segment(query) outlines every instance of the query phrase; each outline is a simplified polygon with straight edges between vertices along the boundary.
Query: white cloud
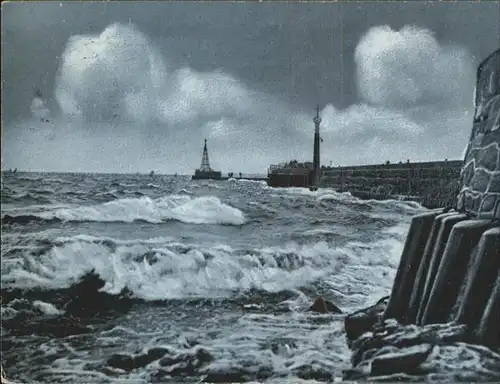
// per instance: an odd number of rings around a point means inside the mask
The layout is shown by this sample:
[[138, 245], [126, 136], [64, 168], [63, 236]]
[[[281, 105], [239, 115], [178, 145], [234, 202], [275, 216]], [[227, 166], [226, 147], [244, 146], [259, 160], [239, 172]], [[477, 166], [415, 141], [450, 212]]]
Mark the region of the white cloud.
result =
[[454, 108], [458, 105], [470, 105], [470, 90], [474, 83], [475, 71], [470, 56], [462, 48], [442, 45], [437, 41], [432, 31], [414, 26], [406, 26], [397, 32], [388, 26], [378, 26], [370, 29], [361, 39], [355, 50], [355, 60], [357, 65], [358, 87], [361, 96], [370, 103], [393, 108], [405, 108], [409, 106], [424, 104], [437, 104]]
[[400, 112], [380, 107], [375, 107], [365, 104], [358, 104], [352, 105], [344, 110], [338, 111], [333, 105], [328, 104], [321, 112], [323, 131], [329, 134], [344, 138], [349, 138], [361, 135], [371, 137], [375, 137], [379, 136], [383, 137], [408, 139], [422, 134], [424, 131], [423, 127], [413, 121], [407, 116]]
[[112, 24], [99, 35], [74, 36], [70, 38], [64, 51], [57, 81], [56, 96], [63, 112], [69, 115], [79, 115], [90, 121], [106, 121], [114, 118], [144, 121], [154, 114], [155, 104], [160, 92], [164, 86], [167, 74], [167, 67], [161, 57], [151, 46], [146, 36], [130, 25]]
[[[202, 140], [208, 137], [212, 165], [223, 171], [264, 172], [269, 164], [292, 159], [308, 160], [312, 159], [313, 111], [294, 110], [276, 97], [257, 92], [237, 79], [221, 71], [201, 72], [188, 67], [175, 68], [159, 52], [146, 36], [131, 25], [112, 24], [99, 35], [74, 36], [68, 42], [60, 64], [56, 95], [63, 114], [51, 117], [51, 123], [26, 122], [10, 130], [5, 154], [6, 166], [44, 170], [114, 171], [129, 172], [155, 170], [163, 172], [190, 172], [199, 165]], [[364, 101], [339, 111], [330, 103], [322, 111], [322, 161], [345, 165], [375, 162], [459, 157], [470, 132], [470, 95], [475, 71], [467, 54], [461, 49], [440, 45], [430, 31], [415, 27], [405, 27], [399, 31], [383, 26], [370, 29], [358, 44], [355, 53], [359, 90]], [[33, 115], [39, 118], [49, 113], [41, 100], [35, 100], [32, 105]]]

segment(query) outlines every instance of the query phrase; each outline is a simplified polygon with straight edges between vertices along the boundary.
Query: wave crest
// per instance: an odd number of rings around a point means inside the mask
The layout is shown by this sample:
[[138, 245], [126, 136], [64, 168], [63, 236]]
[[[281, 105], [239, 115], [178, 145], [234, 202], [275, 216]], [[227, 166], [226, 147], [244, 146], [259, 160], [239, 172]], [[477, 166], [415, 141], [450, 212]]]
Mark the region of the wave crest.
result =
[[20, 216], [6, 215], [2, 217], [2, 222], [10, 224], [25, 224], [30, 221], [81, 221], [108, 222], [126, 222], [143, 221], [153, 223], [161, 223], [168, 220], [174, 220], [194, 224], [210, 224], [243, 225], [246, 221], [245, 215], [238, 209], [223, 203], [217, 197], [209, 196], [193, 197], [182, 195], [170, 195], [156, 199], [144, 196], [139, 198], [124, 198], [96, 205], [61, 208], [33, 214]]
[[112, 294], [118, 294], [126, 287], [138, 298], [149, 300], [158, 300], [191, 297], [224, 297], [234, 292], [256, 289], [273, 292], [295, 288], [335, 271], [342, 252], [331, 248], [325, 243], [302, 246], [291, 244], [287, 248], [235, 249], [228, 246], [219, 246], [204, 248], [192, 245], [160, 241], [142, 241], [132, 242], [86, 236], [56, 239], [51, 245], [30, 252], [24, 244], [14, 258], [4, 258], [2, 266], [2, 283], [5, 287], [32, 289], [36, 288], [61, 289], [69, 287], [90, 271], [94, 270], [105, 282], [103, 291]]

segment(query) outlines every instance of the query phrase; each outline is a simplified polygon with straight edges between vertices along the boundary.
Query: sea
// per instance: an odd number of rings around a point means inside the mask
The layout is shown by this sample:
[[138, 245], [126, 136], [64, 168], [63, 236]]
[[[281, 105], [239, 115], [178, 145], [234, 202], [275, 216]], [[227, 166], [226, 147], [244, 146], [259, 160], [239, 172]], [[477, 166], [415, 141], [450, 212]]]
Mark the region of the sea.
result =
[[[186, 176], [115, 174], [14, 173], [3, 174], [1, 201], [2, 366], [8, 378], [19, 383], [53, 382], [80, 383], [195, 383], [204, 380], [286, 383], [338, 381], [351, 364], [343, 326], [344, 315], [374, 303], [389, 294], [412, 216], [427, 210], [415, 202], [362, 200], [330, 189], [272, 188], [265, 183], [247, 180], [193, 181]], [[310, 312], [309, 307], [320, 295], [342, 309], [342, 314]]]

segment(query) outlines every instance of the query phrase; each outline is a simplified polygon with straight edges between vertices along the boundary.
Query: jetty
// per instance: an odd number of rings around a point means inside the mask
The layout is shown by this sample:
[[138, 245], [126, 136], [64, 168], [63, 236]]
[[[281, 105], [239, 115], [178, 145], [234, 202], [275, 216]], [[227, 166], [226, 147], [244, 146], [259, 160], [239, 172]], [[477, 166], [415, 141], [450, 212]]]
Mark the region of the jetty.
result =
[[406, 161], [392, 164], [388, 161], [382, 164], [339, 167], [325, 166], [320, 166], [320, 144], [323, 140], [320, 135], [320, 127], [321, 121], [318, 105], [314, 119], [313, 157], [312, 162], [299, 162], [295, 160], [275, 165], [271, 165], [268, 169], [268, 185], [272, 187], [301, 187], [316, 190], [320, 188], [329, 188], [341, 192], [347, 192], [356, 197], [363, 199], [386, 200], [391, 199], [417, 202], [430, 209], [452, 206], [458, 192], [460, 175], [463, 164], [462, 160], [419, 162]]
[[385, 200], [389, 199], [415, 201], [430, 209], [452, 206], [459, 190], [459, 184], [460, 175], [464, 160], [421, 162], [412, 162], [408, 161], [392, 164], [387, 162], [383, 164], [343, 167], [326, 167], [322, 169], [320, 185], [326, 187], [334, 189], [340, 192], [350, 192], [353, 196], [364, 199]]
[[478, 67], [476, 79], [475, 111], [470, 139], [461, 169], [458, 191], [451, 209], [437, 209], [414, 217], [411, 222], [390, 296], [381, 299], [373, 305], [345, 317], [345, 329], [349, 346], [352, 351], [352, 368], [344, 372], [343, 380], [367, 380], [371, 377], [382, 376], [398, 381], [396, 377], [426, 372], [425, 364], [429, 356], [439, 354], [442, 348], [461, 355], [467, 349], [476, 353], [478, 359], [488, 359], [500, 352], [500, 48], [483, 61]]

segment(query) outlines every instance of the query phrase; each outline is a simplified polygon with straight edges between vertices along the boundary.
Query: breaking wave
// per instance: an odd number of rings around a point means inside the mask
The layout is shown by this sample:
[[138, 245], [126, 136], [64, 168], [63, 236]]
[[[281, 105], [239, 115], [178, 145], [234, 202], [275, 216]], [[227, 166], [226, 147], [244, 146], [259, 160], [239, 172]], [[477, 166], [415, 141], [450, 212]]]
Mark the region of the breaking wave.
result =
[[55, 221], [126, 222], [143, 221], [153, 223], [160, 223], [171, 220], [194, 224], [210, 224], [243, 225], [246, 221], [245, 215], [239, 210], [221, 202], [219, 198], [211, 196], [204, 196], [192, 198], [186, 195], [171, 195], [155, 199], [145, 196], [138, 198], [124, 198], [96, 205], [54, 209], [33, 214], [13, 215], [4, 215], [1, 220], [5, 224], [25, 224], [31, 221]]
[[[335, 276], [336, 282], [341, 284], [354, 277], [344, 277], [337, 275], [345, 266], [354, 265], [353, 274], [363, 268], [394, 270], [398, 258], [390, 256], [398, 253], [402, 243], [398, 241], [374, 243], [372, 247], [362, 247], [356, 242], [344, 248], [331, 247], [325, 242], [306, 245], [291, 243], [284, 248], [276, 247], [239, 249], [224, 245], [209, 247], [172, 242], [168, 239], [134, 240], [126, 241], [83, 235], [64, 238], [32, 240], [3, 250], [2, 273], [2, 286], [7, 289], [66, 289], [93, 270], [105, 282], [104, 293], [119, 294], [125, 287], [137, 298], [147, 300], [158, 300], [197, 297], [226, 297], [234, 293], [254, 289], [270, 292], [277, 292], [299, 288], [326, 276]], [[386, 249], [393, 249], [388, 254]]]

